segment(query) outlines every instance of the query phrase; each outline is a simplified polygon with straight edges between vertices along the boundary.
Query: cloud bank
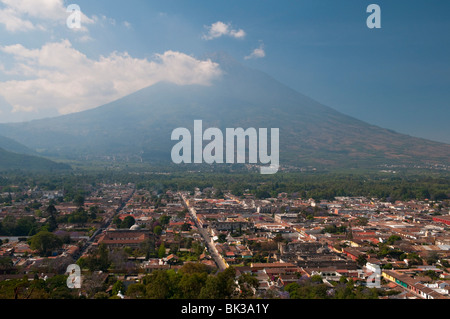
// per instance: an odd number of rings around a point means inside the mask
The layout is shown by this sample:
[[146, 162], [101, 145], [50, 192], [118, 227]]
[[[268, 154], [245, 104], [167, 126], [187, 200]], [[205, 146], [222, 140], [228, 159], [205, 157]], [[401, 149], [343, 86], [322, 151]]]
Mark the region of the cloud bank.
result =
[[[25, 32], [35, 30], [39, 30], [43, 31], [48, 30], [49, 26], [57, 24], [61, 26], [65, 24], [70, 14], [68, 12], [63, 0], [0, 0], [0, 24], [4, 25], [7, 31], [12, 32]], [[88, 17], [81, 12], [81, 20], [83, 27], [78, 30], [87, 31], [86, 25], [95, 23], [94, 19]]]
[[264, 45], [262, 42], [259, 47], [259, 48], [254, 49], [251, 54], [243, 58], [247, 60], [249, 59], [262, 58], [263, 58], [266, 56], [265, 49], [264, 50]]
[[206, 26], [207, 30], [208, 28], [208, 33], [202, 37], [205, 40], [210, 40], [218, 38], [224, 36], [228, 36], [233, 38], [240, 39], [244, 38], [246, 35], [245, 31], [241, 29], [237, 30], [232, 28], [231, 24], [226, 24], [220, 21], [214, 23], [210, 26]]
[[15, 79], [0, 82], [0, 94], [13, 108], [12, 112], [29, 112], [37, 114], [57, 111], [57, 114], [66, 114], [86, 110], [110, 102], [161, 81], [166, 81], [182, 85], [192, 84], [209, 85], [214, 78], [220, 76], [221, 72], [219, 65], [209, 60], [202, 61], [183, 53], [174, 51], [167, 51], [161, 54], [156, 54], [151, 60], [134, 58], [127, 53], [114, 52], [107, 56], [101, 56], [97, 59], [91, 59], [81, 52], [75, 49], [67, 39], [59, 42], [48, 43], [37, 49], [29, 49], [20, 44], [0, 47], [0, 51], [14, 58], [14, 67], [9, 69], [4, 68], [0, 71]]

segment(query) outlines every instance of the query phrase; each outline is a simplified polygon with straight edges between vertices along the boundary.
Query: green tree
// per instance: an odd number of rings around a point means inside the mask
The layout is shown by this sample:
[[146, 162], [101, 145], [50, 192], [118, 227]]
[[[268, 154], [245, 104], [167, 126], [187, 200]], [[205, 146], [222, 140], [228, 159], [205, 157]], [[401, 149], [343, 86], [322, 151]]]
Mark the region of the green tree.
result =
[[397, 235], [392, 235], [387, 239], [386, 244], [391, 245], [395, 244], [398, 240], [399, 241], [403, 239], [399, 236]]
[[120, 291], [123, 294], [125, 294], [125, 286], [123, 282], [119, 280], [117, 280], [114, 284], [112, 288], [112, 293], [113, 295], [117, 295]]
[[128, 229], [135, 224], [135, 218], [132, 216], [126, 216], [122, 222], [120, 226], [120, 228], [126, 228]]
[[200, 293], [200, 299], [226, 299], [233, 298], [236, 294], [237, 283], [235, 283], [236, 271], [233, 267], [230, 267], [225, 270], [221, 272], [216, 275], [210, 275], [207, 279], [205, 285], [202, 289]]
[[162, 224], [160, 225], [168, 225], [170, 221], [171, 217], [167, 215], [163, 215], [159, 218], [159, 222]]
[[56, 218], [58, 213], [56, 207], [52, 204], [51, 204], [47, 207], [46, 212], [48, 216], [47, 221], [47, 223], [48, 231], [52, 232], [57, 229], [58, 225], [57, 220]]
[[190, 231], [192, 227], [191, 226], [190, 224], [186, 223], [185, 223], [181, 226], [181, 230], [184, 231]]
[[245, 298], [249, 298], [254, 296], [254, 290], [255, 292], [259, 285], [259, 283], [258, 279], [254, 276], [250, 274], [245, 273], [240, 276], [239, 275], [238, 281], [240, 292], [240, 297]]
[[227, 235], [225, 234], [219, 234], [218, 238], [218, 242], [221, 243], [225, 243], [227, 240]]
[[130, 285], [129, 285], [126, 291], [126, 295], [133, 299], [141, 299], [145, 298], [146, 294], [146, 287], [144, 284], [140, 283], [135, 283]]
[[310, 282], [317, 283], [322, 283], [323, 281], [322, 277], [319, 275], [314, 275], [312, 276], [311, 276], [310, 280], [312, 281]]
[[146, 286], [146, 297], [150, 299], [167, 299], [170, 297], [171, 287], [169, 276], [166, 271], [156, 270], [151, 275], [144, 279], [144, 283]]
[[210, 272], [210, 268], [206, 265], [201, 263], [188, 262], [190, 263], [186, 263], [180, 268], [179, 272], [182, 274], [193, 274], [198, 273], [202, 274], [204, 273], [208, 274]]
[[439, 260], [439, 256], [436, 251], [435, 253], [434, 251], [429, 253], [426, 259], [426, 262], [431, 265], [431, 264], [435, 264]]
[[182, 293], [180, 297], [184, 299], [196, 299], [199, 297], [201, 290], [204, 286], [207, 280], [207, 273], [203, 272], [204, 273], [184, 273], [179, 283], [179, 288]]
[[47, 256], [51, 255], [52, 252], [61, 248], [62, 246], [62, 242], [60, 238], [56, 235], [47, 231], [41, 231], [33, 236], [30, 240], [30, 247], [33, 249], [38, 250], [40, 254]]
[[367, 262], [367, 258], [364, 254], [360, 254], [360, 256], [359, 254], [356, 260], [357, 265], [361, 267], [365, 265]]
[[99, 270], [103, 271], [107, 271], [111, 264], [111, 262], [109, 258], [109, 252], [107, 247], [103, 244], [102, 243], [99, 247], [98, 252], [98, 266]]
[[75, 205], [77, 205], [77, 207], [81, 208], [83, 207], [85, 203], [85, 199], [83, 195], [80, 194], [76, 196], [74, 200]]
[[166, 249], [164, 243], [161, 243], [161, 244], [158, 250], [158, 258], [160, 258], [160, 259], [164, 257], [166, 253]]
[[34, 217], [30, 216], [26, 216], [18, 220], [13, 231], [14, 235], [19, 236], [31, 236], [36, 234], [39, 227]]
[[159, 225], [158, 225], [154, 227], [153, 232], [154, 234], [158, 236], [162, 234], [162, 227]]

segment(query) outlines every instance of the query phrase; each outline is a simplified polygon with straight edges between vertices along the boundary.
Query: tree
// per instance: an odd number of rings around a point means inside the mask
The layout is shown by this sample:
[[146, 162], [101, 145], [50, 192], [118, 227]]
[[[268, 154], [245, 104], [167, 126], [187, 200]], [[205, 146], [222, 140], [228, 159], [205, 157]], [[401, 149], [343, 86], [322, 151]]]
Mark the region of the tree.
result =
[[82, 208], [84, 206], [85, 200], [84, 196], [80, 194], [75, 197], [74, 202], [77, 206], [77, 207]]
[[283, 241], [284, 240], [281, 234], [279, 233], [278, 232], [273, 240], [274, 242], [279, 243]]
[[116, 281], [112, 288], [112, 293], [113, 295], [117, 295], [120, 291], [123, 295], [125, 292], [125, 286], [123, 282], [119, 280], [117, 281]]
[[50, 298], [53, 299], [72, 299], [74, 298], [73, 291], [69, 288], [67, 286], [67, 276], [61, 275], [57, 275], [53, 277], [48, 279], [47, 279], [46, 283], [48, 291], [50, 292]]
[[361, 267], [365, 265], [367, 262], [367, 258], [364, 254], [360, 254], [360, 256], [359, 254], [356, 260], [357, 265]]
[[161, 243], [161, 244], [158, 250], [158, 258], [160, 258], [160, 259], [164, 257], [166, 253], [166, 249], [164, 243]]
[[34, 217], [30, 216], [26, 216], [18, 220], [13, 231], [14, 234], [18, 236], [31, 236], [36, 234], [39, 227]]
[[386, 244], [391, 245], [395, 244], [398, 240], [399, 241], [403, 239], [399, 236], [397, 235], [392, 235], [387, 239]]
[[206, 265], [201, 263], [188, 262], [190, 263], [186, 263], [180, 268], [179, 272], [183, 274], [205, 273], [209, 273], [210, 268]]
[[146, 284], [146, 294], [147, 298], [152, 299], [169, 299], [170, 295], [171, 288], [169, 276], [166, 271], [156, 270], [151, 275], [144, 279], [144, 284]]
[[240, 290], [240, 296], [243, 298], [249, 298], [254, 296], [254, 291], [258, 288], [259, 284], [259, 283], [258, 279], [254, 276], [250, 274], [245, 273], [238, 277], [238, 282]]
[[155, 254], [155, 241], [153, 236], [152, 236], [147, 239], [140, 245], [140, 249], [142, 252], [146, 257], [146, 259], [148, 259]]
[[369, 223], [368, 222], [369, 219], [365, 217], [358, 217], [357, 220], [356, 225], [361, 226], [365, 226]]
[[437, 263], [439, 259], [439, 254], [438, 256], [437, 252], [434, 251], [429, 253], [426, 259], [427, 264], [431, 265]]
[[57, 210], [55, 206], [53, 205], [55, 204], [51, 204], [47, 207], [46, 212], [48, 216], [56, 216], [57, 214]]
[[51, 204], [47, 207], [46, 212], [49, 217], [48, 216], [47, 221], [48, 231], [53, 232], [58, 226], [56, 218], [58, 213], [57, 210], [53, 204]]
[[435, 271], [431, 270], [426, 270], [428, 271], [424, 272], [424, 275], [430, 277], [431, 280], [438, 280], [439, 278], [439, 273], [438, 275]]
[[205, 283], [205, 286], [201, 289], [199, 297], [201, 299], [223, 299], [223, 297], [219, 291], [219, 289], [218, 289], [220, 285], [219, 280], [217, 277], [218, 276], [210, 275], [207, 279]]
[[159, 226], [155, 226], [153, 230], [153, 233], [158, 236], [162, 234], [162, 227], [158, 225]]
[[159, 219], [159, 223], [160, 221], [161, 225], [165, 225], [169, 224], [171, 217], [167, 215], [162, 215]]
[[221, 243], [225, 243], [227, 240], [227, 235], [225, 234], [219, 234], [218, 238], [218, 242]]
[[228, 299], [234, 297], [236, 293], [237, 284], [235, 282], [236, 270], [232, 267], [230, 267], [225, 270], [221, 272], [216, 275], [210, 275], [207, 279], [205, 285], [202, 289], [200, 293], [200, 299]]
[[109, 294], [105, 292], [98, 292], [94, 295], [93, 299], [100, 300], [105, 300], [109, 299]]
[[185, 272], [179, 282], [179, 288], [182, 294], [181, 298], [186, 299], [195, 299], [199, 298], [200, 293], [206, 282], [208, 274], [204, 272], [202, 273], [194, 273], [190, 274]]
[[322, 277], [319, 275], [314, 275], [312, 276], [311, 276], [310, 280], [312, 281], [310, 282], [317, 283], [322, 283], [323, 281]]
[[128, 228], [128, 229], [135, 224], [135, 220], [133, 216], [126, 216], [122, 222], [120, 226], [120, 228]]
[[181, 226], [181, 230], [184, 231], [190, 231], [191, 229], [191, 225], [187, 223], [185, 223]]
[[10, 257], [1, 257], [0, 260], [0, 273], [14, 269], [13, 268], [13, 263]]
[[106, 271], [107, 271], [110, 265], [109, 254], [108, 248], [103, 244], [102, 243], [99, 247], [98, 252], [98, 264], [99, 270]]
[[118, 218], [120, 217], [116, 215], [113, 219], [112, 222], [117, 228], [120, 228], [122, 222], [120, 218]]
[[146, 293], [146, 286], [141, 283], [136, 283], [129, 285], [126, 291], [126, 295], [134, 299], [141, 299], [145, 297]]
[[223, 194], [222, 189], [221, 191], [220, 189], [216, 191], [215, 194], [215, 198], [220, 199], [224, 199], [224, 192]]
[[56, 235], [47, 231], [41, 231], [33, 236], [30, 240], [30, 246], [31, 248], [39, 251], [39, 253], [45, 256], [49, 256], [54, 251], [61, 248], [63, 243], [60, 238]]

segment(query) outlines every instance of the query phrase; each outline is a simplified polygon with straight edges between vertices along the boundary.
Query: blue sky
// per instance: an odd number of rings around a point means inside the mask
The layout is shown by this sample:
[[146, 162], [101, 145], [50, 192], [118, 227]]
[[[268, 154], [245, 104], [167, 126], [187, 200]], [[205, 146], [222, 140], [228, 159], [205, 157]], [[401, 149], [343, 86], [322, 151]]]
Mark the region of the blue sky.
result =
[[[450, 143], [450, 18], [450, 3], [446, 0], [419, 1], [309, 0], [286, 1], [252, 0], [170, 0], [160, 1], [138, 0], [122, 1], [86, 0], [0, 0], [0, 122], [27, 120], [79, 111], [100, 105], [160, 80], [182, 79], [182, 83], [207, 83], [216, 75], [217, 67], [204, 61], [205, 52], [225, 51], [247, 66], [262, 70], [296, 90], [344, 113], [374, 124], [403, 133]], [[68, 14], [64, 9], [71, 3], [78, 4], [83, 13], [81, 30], [71, 30], [65, 25]], [[381, 29], [368, 29], [366, 7], [373, 2], [381, 7]]]

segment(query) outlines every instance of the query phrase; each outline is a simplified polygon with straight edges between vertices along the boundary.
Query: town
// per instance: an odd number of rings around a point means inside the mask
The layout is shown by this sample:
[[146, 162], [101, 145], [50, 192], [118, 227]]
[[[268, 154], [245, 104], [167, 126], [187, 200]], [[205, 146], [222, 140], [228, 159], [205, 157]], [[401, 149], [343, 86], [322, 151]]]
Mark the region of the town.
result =
[[[336, 197], [332, 200], [316, 200], [286, 193], [261, 199], [248, 191], [236, 196], [230, 191], [209, 187], [187, 191], [168, 189], [153, 191], [131, 184], [99, 184], [72, 198], [65, 198], [64, 190], [43, 191], [38, 188], [3, 188], [0, 192], [0, 297], [20, 299], [31, 298], [83, 298], [102, 299], [113, 298], [128, 299], [151, 298], [318, 298], [448, 299], [450, 287], [450, 206], [448, 200], [415, 200], [388, 202], [368, 197]], [[82, 283], [80, 289], [68, 289], [66, 282], [68, 265], [77, 264], [82, 269]], [[214, 278], [232, 278], [225, 292], [214, 288]], [[174, 281], [179, 289], [169, 289]]]

